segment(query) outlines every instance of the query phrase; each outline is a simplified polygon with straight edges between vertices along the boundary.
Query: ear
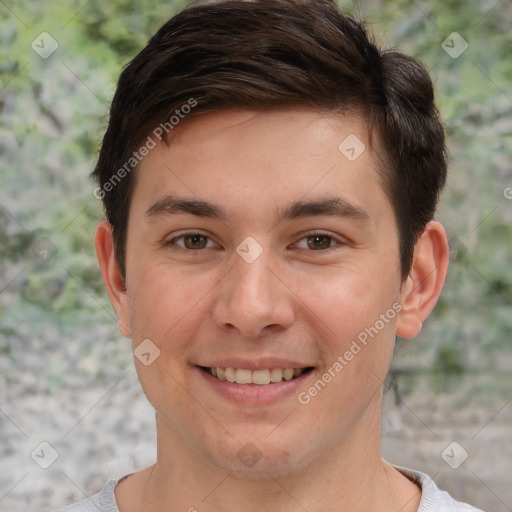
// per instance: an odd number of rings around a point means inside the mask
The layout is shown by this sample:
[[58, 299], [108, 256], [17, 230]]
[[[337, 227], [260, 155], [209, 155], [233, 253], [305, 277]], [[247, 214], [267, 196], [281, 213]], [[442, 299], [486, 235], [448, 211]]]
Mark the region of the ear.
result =
[[102, 221], [97, 227], [95, 235], [95, 243], [97, 256], [103, 280], [111, 303], [115, 311], [119, 321], [119, 329], [122, 335], [128, 338], [131, 338], [130, 320], [128, 298], [124, 280], [115, 256], [112, 225], [106, 221]]
[[396, 332], [399, 336], [408, 338], [416, 336], [421, 330], [423, 322], [427, 319], [438, 300], [444, 284], [449, 261], [449, 251], [446, 233], [442, 224], [436, 221], [430, 221], [415, 245], [413, 261], [410, 273], [401, 291], [401, 299], [402, 309], [399, 314], [396, 328]]

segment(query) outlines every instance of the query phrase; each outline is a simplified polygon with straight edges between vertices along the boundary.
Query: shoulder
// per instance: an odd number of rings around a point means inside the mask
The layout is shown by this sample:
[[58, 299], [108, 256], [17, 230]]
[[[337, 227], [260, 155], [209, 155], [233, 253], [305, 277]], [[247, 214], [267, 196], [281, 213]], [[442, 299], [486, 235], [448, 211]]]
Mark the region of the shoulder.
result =
[[448, 492], [439, 489], [434, 480], [424, 473], [401, 467], [395, 466], [396, 469], [413, 481], [422, 489], [422, 495], [419, 507], [417, 512], [484, 512], [466, 503], [455, 500]]
[[115, 488], [120, 479], [113, 479], [107, 481], [102, 490], [97, 494], [91, 497], [57, 510], [56, 512], [119, 512], [116, 501], [114, 491]]

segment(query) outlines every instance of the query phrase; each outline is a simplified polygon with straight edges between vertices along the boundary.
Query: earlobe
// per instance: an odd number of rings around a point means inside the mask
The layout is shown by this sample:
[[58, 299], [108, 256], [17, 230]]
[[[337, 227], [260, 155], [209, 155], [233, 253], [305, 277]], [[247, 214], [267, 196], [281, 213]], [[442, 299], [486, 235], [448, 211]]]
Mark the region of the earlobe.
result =
[[123, 336], [127, 338], [131, 338], [131, 334], [130, 330], [125, 327], [121, 321], [120, 319], [118, 323], [118, 328], [120, 332]]
[[112, 227], [110, 223], [106, 221], [102, 221], [97, 227], [95, 235], [95, 240], [96, 252], [102, 276], [109, 298], [118, 318], [119, 324], [119, 329], [122, 335], [128, 338], [131, 338], [129, 307], [125, 284], [118, 264], [115, 256]]
[[442, 225], [436, 221], [431, 221], [427, 225], [415, 246], [413, 262], [409, 276], [402, 289], [401, 296], [402, 309], [398, 317], [396, 332], [401, 337], [414, 337], [420, 332], [423, 324], [430, 314], [438, 300], [444, 284], [449, 260], [449, 251], [446, 233]]

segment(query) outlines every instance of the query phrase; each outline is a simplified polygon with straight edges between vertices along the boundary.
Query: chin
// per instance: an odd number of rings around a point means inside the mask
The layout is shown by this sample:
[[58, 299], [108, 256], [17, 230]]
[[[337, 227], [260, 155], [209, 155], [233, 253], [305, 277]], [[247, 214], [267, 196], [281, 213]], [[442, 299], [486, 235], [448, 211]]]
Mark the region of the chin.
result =
[[[227, 433], [224, 442], [218, 443], [214, 450], [208, 449], [205, 455], [214, 465], [234, 475], [242, 478], [267, 479], [271, 476], [276, 477], [292, 473], [306, 463], [307, 454], [301, 452], [305, 447], [305, 443], [299, 439], [295, 440], [289, 435], [278, 436], [273, 433], [269, 436], [270, 429], [266, 429], [260, 436], [253, 434], [230, 437]], [[275, 436], [274, 440], [269, 438]]]

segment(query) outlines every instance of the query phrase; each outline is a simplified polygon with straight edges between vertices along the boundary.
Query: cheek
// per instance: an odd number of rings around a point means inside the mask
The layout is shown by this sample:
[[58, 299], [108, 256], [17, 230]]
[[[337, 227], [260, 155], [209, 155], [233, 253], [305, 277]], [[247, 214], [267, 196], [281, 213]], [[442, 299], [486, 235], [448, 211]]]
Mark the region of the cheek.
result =
[[387, 279], [377, 272], [371, 273], [355, 268], [341, 271], [307, 276], [297, 282], [299, 287], [297, 295], [303, 304], [303, 311], [316, 326], [317, 331], [324, 339], [329, 341], [331, 351], [337, 355], [359, 337], [364, 342], [366, 329], [370, 329], [373, 337], [388, 338], [394, 336], [394, 325], [396, 321], [396, 312], [392, 306], [398, 297], [398, 293], [392, 293], [397, 286], [393, 279]]
[[[327, 383], [320, 399], [314, 405], [315, 413], [321, 416], [326, 402], [336, 404], [352, 404], [354, 415], [359, 409], [353, 405], [358, 403], [363, 410], [368, 402], [383, 385], [388, 372], [393, 352], [397, 314], [396, 309], [400, 307], [397, 301], [398, 293], [392, 293], [398, 287], [390, 272], [386, 275], [382, 269], [378, 272], [364, 272], [362, 268], [353, 268], [351, 272], [340, 272], [312, 281], [304, 278], [300, 297], [311, 297], [310, 301], [305, 300], [304, 311], [312, 310], [316, 315], [310, 314], [310, 322], [316, 326], [315, 333], [319, 338], [318, 345], [322, 351], [323, 368], [320, 368], [320, 378]], [[308, 394], [317, 392], [317, 389], [303, 390]], [[342, 408], [340, 420], [347, 410]], [[323, 390], [323, 384], [319, 383], [316, 387]]]
[[147, 337], [150, 333], [157, 338], [163, 338], [166, 333], [173, 332], [179, 325], [188, 323], [192, 317], [197, 316], [209, 292], [218, 280], [211, 272], [203, 272], [195, 268], [186, 269], [166, 264], [154, 264], [147, 267], [141, 265], [137, 268], [129, 290], [132, 300], [131, 310], [133, 327], [137, 333]]

